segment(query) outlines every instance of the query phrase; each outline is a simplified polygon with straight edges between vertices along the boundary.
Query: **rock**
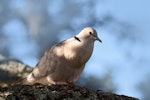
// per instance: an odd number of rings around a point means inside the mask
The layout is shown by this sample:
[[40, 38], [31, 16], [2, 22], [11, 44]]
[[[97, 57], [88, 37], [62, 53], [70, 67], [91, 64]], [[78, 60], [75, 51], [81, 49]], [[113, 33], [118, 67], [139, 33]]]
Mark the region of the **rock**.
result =
[[32, 68], [24, 64], [20, 61], [15, 59], [9, 58], [4, 57], [0, 55], [0, 100], [86, 100], [84, 99], [89, 100], [139, 100], [139, 99], [122, 95], [119, 95], [107, 92], [91, 90], [83, 87], [81, 87], [74, 85], [59, 85], [45, 86], [40, 84], [30, 85], [16, 85], [12, 86], [11, 84], [13, 83], [20, 78], [22, 78], [28, 75], [32, 70]]
[[10, 83], [11, 83], [19, 79], [28, 75], [32, 70], [32, 68], [24, 64], [20, 61], [16, 59], [11, 58], [7, 58], [0, 55], [0, 87], [2, 87], [10, 85]]
[[118, 95], [111, 93], [101, 91], [89, 90], [89, 89], [77, 86], [67, 85], [60, 85], [56, 86], [54, 85], [50, 86], [46, 86], [39, 84], [35, 84], [37, 85], [30, 85], [26, 86], [20, 85], [8, 87], [2, 88], [0, 88], [0, 97], [5, 100], [139, 100], [139, 99], [122, 95]]

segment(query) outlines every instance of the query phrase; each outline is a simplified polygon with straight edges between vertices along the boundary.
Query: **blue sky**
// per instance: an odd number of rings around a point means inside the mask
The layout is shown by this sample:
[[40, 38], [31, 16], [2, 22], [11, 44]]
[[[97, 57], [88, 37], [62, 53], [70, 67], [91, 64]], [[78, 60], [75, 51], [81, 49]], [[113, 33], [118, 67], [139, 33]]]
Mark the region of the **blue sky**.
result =
[[[104, 13], [108, 13], [108, 12], [115, 16], [116, 19], [130, 23], [136, 27], [138, 32], [134, 35], [137, 35], [139, 39], [138, 43], [134, 44], [132, 44], [127, 41], [125, 41], [120, 47], [116, 41], [114, 35], [107, 34], [107, 33], [111, 32], [107, 30], [103, 31], [99, 30], [103, 41], [103, 44], [99, 47], [94, 48], [100, 50], [99, 58], [101, 58], [101, 62], [106, 62], [104, 61], [114, 64], [112, 63], [117, 63], [118, 65], [113, 68], [115, 72], [114, 75], [115, 82], [118, 84], [119, 88], [118, 93], [123, 94], [132, 95], [130, 96], [140, 97], [141, 96], [139, 92], [133, 87], [137, 85], [137, 83], [146, 77], [150, 71], [149, 65], [149, 61], [150, 53], [149, 54], [150, 48], [150, 44], [149, 46], [150, 41], [149, 37], [150, 25], [150, 10], [148, 10], [150, 6], [150, 1], [146, 0], [140, 1], [142, 0], [108, 0], [108, 3], [107, 1], [103, 4], [99, 6], [103, 11], [99, 14]], [[123, 53], [126, 48], [133, 56], [131, 60], [129, 60], [124, 57]], [[147, 62], [143, 63], [138, 61], [140, 58], [147, 59]], [[96, 55], [97, 53], [99, 51], [96, 51]]]

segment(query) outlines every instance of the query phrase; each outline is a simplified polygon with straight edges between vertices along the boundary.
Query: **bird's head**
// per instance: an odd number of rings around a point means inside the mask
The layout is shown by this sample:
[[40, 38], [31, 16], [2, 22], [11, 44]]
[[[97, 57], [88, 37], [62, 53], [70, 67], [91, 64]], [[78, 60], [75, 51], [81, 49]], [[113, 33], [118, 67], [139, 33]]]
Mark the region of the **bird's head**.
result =
[[102, 42], [98, 36], [96, 30], [91, 27], [87, 27], [83, 29], [77, 36], [82, 42], [82, 38], [84, 40], [88, 40], [89, 42], [89, 40], [93, 41], [98, 40], [100, 42]]

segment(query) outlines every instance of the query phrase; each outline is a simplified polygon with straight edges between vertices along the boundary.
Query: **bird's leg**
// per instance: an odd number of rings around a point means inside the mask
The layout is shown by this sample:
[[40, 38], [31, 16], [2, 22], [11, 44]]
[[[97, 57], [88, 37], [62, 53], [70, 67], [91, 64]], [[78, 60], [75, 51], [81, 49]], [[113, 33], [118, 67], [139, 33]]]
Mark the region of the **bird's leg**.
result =
[[67, 81], [66, 83], [69, 85], [74, 86], [75, 84], [73, 82]]
[[68, 86], [72, 87], [81, 88], [79, 89], [84, 89], [84, 87], [78, 85], [73, 82], [70, 82], [68, 81], [66, 82]]
[[53, 85], [60, 85], [56, 82], [58, 81], [53, 81]]

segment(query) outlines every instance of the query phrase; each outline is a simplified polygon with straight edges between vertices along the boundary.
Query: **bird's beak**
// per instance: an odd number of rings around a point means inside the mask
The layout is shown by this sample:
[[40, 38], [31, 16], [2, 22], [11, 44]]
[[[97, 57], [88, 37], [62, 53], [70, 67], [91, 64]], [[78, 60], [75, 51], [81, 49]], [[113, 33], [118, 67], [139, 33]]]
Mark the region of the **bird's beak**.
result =
[[96, 41], [97, 40], [102, 43], [102, 40], [98, 37], [96, 37]]

